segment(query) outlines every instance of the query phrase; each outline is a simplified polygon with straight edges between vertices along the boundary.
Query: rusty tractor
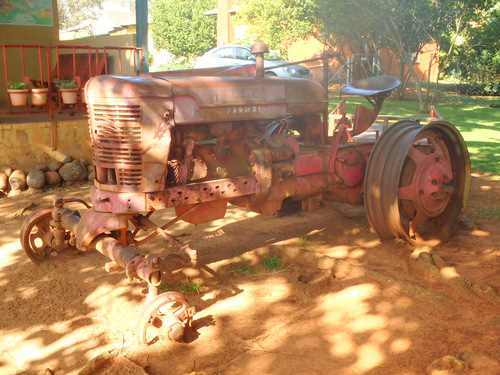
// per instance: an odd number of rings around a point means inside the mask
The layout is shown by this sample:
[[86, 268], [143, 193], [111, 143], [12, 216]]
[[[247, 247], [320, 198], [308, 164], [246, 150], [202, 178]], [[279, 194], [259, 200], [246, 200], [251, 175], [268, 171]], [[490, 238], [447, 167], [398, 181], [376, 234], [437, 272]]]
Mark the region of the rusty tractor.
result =
[[[251, 46], [256, 58], [256, 65], [155, 73], [134, 77], [106, 75], [92, 78], [85, 87], [93, 157], [94, 185], [91, 189], [91, 206], [79, 199], [54, 198], [53, 206], [35, 211], [21, 228], [21, 243], [29, 258], [38, 264], [71, 247], [84, 251], [93, 247], [110, 259], [105, 270], [123, 269], [129, 279], [143, 280], [149, 285], [147, 301], [137, 323], [137, 336], [141, 343], [150, 343], [158, 330], [164, 329], [171, 340], [180, 340], [196, 312], [183, 295], [176, 292], [159, 293], [159, 285], [167, 263], [177, 261], [193, 266], [197, 265], [197, 252], [168, 233], [167, 229], [182, 220], [196, 225], [224, 217], [228, 203], [266, 215], [276, 215], [286, 201], [301, 202], [303, 210], [311, 210], [332, 201], [364, 205], [369, 223], [380, 238], [398, 237], [413, 243], [445, 240], [456, 231], [468, 201], [470, 178], [470, 163], [466, 145], [455, 127], [439, 118], [422, 126], [416, 119], [405, 118], [387, 126], [387, 121], [378, 128], [376, 120], [384, 99], [400, 84], [393, 76], [377, 76], [356, 81], [341, 88], [342, 93], [365, 96], [374, 109], [357, 106], [353, 117], [343, 114], [343, 101], [332, 113], [328, 112], [328, 92], [324, 85], [312, 80], [266, 76], [263, 60], [267, 47], [261, 42]], [[144, 254], [138, 247], [158, 235], [162, 237], [175, 249], [164, 255]], [[163, 225], [152, 222], [155, 210], [174, 209], [177, 217]], [[78, 201], [87, 208], [81, 212], [66, 208], [65, 204]], [[325, 66], [331, 54], [325, 53], [320, 58]]]

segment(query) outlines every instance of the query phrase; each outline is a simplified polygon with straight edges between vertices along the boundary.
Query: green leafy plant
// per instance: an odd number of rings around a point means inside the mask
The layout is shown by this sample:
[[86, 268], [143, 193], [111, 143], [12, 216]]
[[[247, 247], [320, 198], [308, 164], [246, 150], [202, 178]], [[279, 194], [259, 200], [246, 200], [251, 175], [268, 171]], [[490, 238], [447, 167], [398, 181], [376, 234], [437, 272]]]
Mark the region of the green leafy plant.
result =
[[268, 253], [265, 257], [265, 258], [260, 261], [260, 264], [262, 264], [266, 270], [279, 270], [283, 269], [284, 265], [282, 260], [277, 256], [272, 256]]
[[199, 293], [204, 290], [205, 287], [202, 285], [198, 283], [195, 283], [191, 281], [188, 281], [187, 283], [180, 285], [180, 288], [182, 292], [186, 294], [193, 293]]
[[490, 219], [496, 217], [496, 218], [500, 218], [500, 209], [496, 208], [486, 208], [474, 207], [475, 211], [475, 214], [479, 217], [486, 219]]
[[163, 48], [169, 51], [174, 57], [183, 57], [189, 60], [202, 54], [217, 44], [216, 37], [217, 26], [215, 17], [207, 17], [204, 13], [217, 7], [217, 0], [157, 0], [152, 2], [150, 12], [151, 22], [148, 24], [152, 32], [154, 42], [159, 48]]
[[193, 67], [191, 63], [185, 59], [183, 58], [178, 58], [172, 57], [172, 58], [166, 61], [165, 63], [158, 66], [157, 71], [170, 71], [181, 70], [192, 69]]
[[59, 89], [61, 90], [68, 89], [75, 89], [79, 87], [76, 84], [75, 80], [62, 80], [56, 79], [54, 82], [55, 86]]
[[309, 245], [308, 240], [306, 235], [302, 235], [304, 236], [298, 236], [300, 246], [305, 247]]
[[27, 89], [27, 84], [24, 82], [14, 82], [9, 81], [8, 84], [9, 89], [16, 90], [23, 90]]
[[242, 274], [252, 274], [254, 270], [249, 261], [243, 259], [245, 258], [241, 256], [242, 262], [231, 264], [224, 267], [224, 271], [229, 274], [233, 276], [236, 276]]
[[160, 286], [159, 287], [161, 293], [165, 292], [172, 291], [172, 287], [168, 284], [164, 282], [161, 282]]

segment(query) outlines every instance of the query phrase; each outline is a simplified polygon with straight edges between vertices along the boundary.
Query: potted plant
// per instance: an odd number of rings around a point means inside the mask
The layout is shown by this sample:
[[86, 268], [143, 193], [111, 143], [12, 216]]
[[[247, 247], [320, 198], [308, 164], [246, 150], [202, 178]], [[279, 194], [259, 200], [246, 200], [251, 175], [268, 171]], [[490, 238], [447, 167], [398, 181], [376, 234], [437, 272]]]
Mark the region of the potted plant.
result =
[[63, 104], [76, 104], [77, 100], [78, 87], [77, 86], [75, 80], [55, 80], [54, 83], [61, 93]]
[[32, 105], [39, 106], [43, 106], [46, 104], [47, 100], [48, 92], [48, 88], [42, 87], [38, 88], [31, 88], [31, 101]]
[[12, 106], [23, 106], [27, 105], [27, 100], [29, 91], [25, 82], [21, 82], [13, 83], [9, 81], [8, 86], [8, 91]]

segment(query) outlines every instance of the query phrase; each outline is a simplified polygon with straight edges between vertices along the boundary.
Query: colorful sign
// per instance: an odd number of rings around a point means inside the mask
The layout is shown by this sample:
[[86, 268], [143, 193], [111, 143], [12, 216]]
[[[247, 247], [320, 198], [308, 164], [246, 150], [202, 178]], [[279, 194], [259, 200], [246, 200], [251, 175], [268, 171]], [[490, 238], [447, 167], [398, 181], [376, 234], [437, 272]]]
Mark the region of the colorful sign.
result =
[[52, 0], [0, 0], [0, 24], [22, 25], [43, 26], [53, 26], [53, 17]]

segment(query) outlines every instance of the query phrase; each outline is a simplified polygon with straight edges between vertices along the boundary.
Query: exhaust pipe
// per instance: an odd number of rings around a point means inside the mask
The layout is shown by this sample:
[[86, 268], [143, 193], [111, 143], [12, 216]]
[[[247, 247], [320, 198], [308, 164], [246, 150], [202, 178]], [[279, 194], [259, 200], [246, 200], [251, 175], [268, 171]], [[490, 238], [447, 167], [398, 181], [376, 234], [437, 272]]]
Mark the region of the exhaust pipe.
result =
[[264, 42], [255, 42], [251, 47], [251, 53], [255, 55], [256, 59], [256, 77], [258, 77], [262, 78], [265, 76], [264, 63], [264, 53], [270, 52], [267, 46]]

